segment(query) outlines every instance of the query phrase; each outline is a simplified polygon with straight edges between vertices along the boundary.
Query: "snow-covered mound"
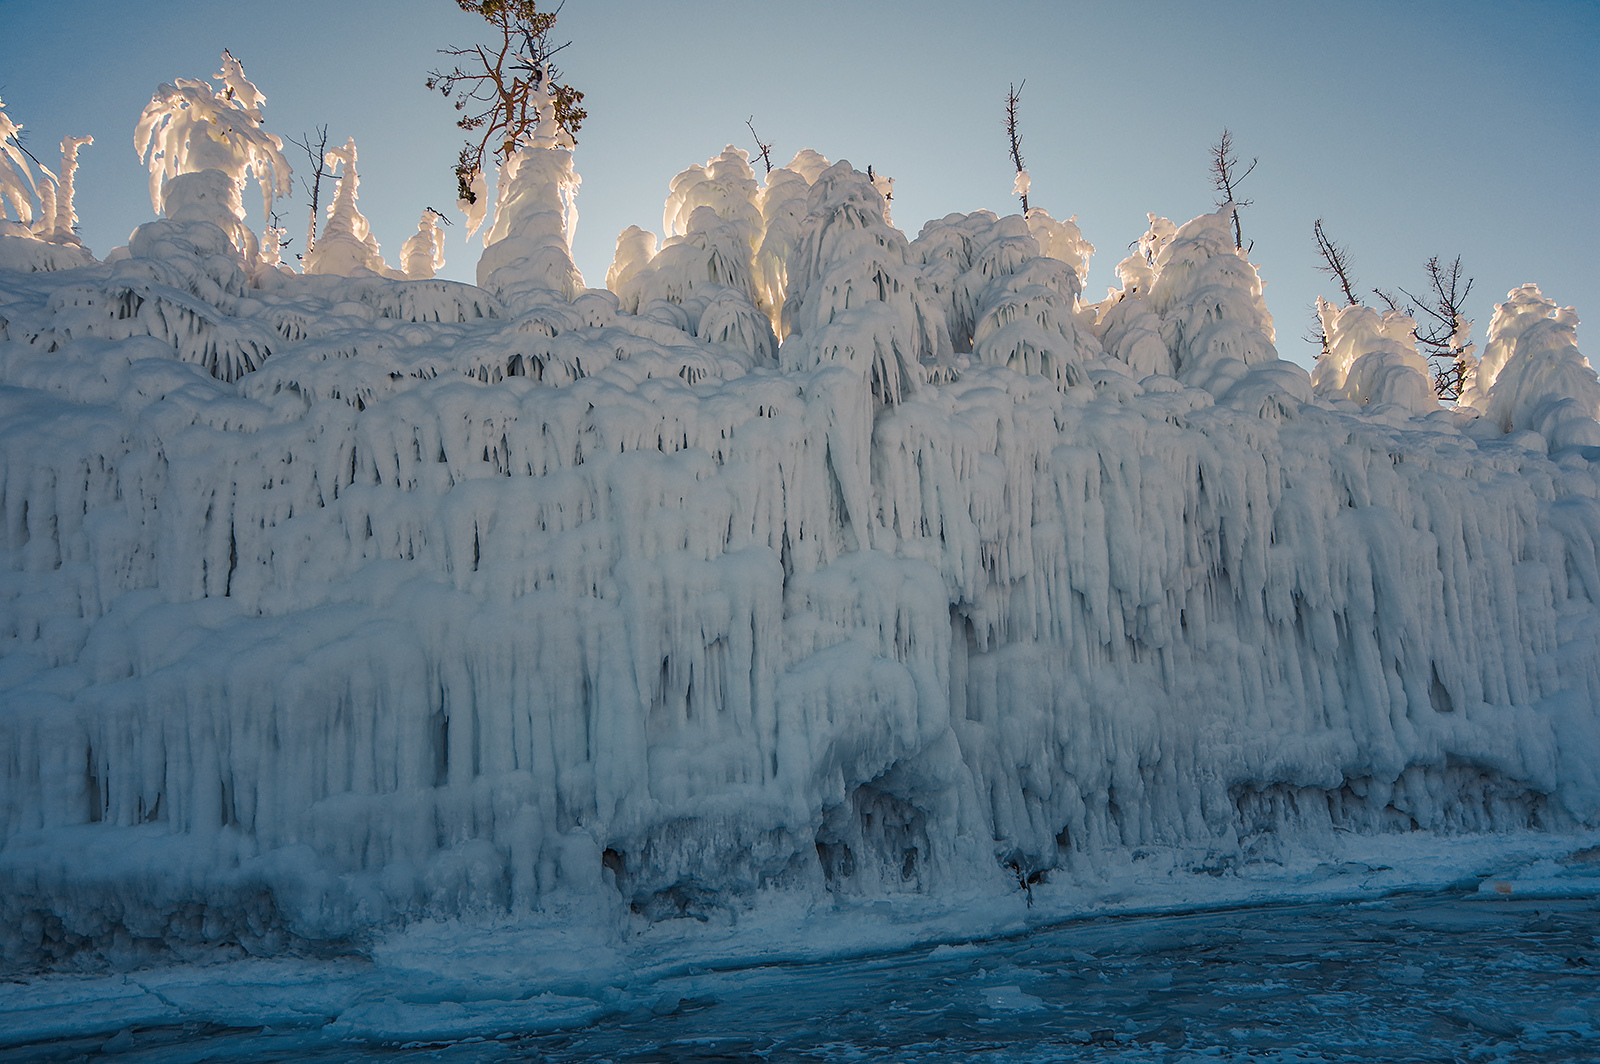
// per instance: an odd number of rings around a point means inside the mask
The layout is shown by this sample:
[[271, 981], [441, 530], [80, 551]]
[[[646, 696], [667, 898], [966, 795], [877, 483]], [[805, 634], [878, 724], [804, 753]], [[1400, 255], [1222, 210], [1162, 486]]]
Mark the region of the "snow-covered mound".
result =
[[[1320, 385], [1278, 356], [1256, 269], [1232, 246], [1225, 209], [1177, 228], [1159, 218], [1105, 303], [1080, 301], [1089, 248], [1069, 222], [952, 214], [906, 240], [866, 175], [806, 152], [759, 189], [738, 152], [684, 172], [667, 202], [668, 244], [636, 228], [623, 235], [610, 291], [585, 290], [565, 251], [575, 179], [568, 147], [530, 144], [512, 167], [478, 288], [374, 267], [304, 277], [264, 261], [234, 210], [244, 169], [217, 164], [166, 180], [167, 202], [206, 192], [211, 207], [146, 224], [113, 260], [0, 272], [0, 938], [12, 965], [164, 945], [235, 942], [253, 951], [348, 937], [420, 916], [536, 907], [577, 891], [656, 918], [704, 912], [764, 886], [818, 895], [997, 890], [1161, 846], [1215, 872], [1327, 832], [1571, 827], [1600, 821], [1600, 486], [1595, 376], [1574, 346], [1573, 321], [1513, 293], [1515, 330], [1491, 339], [1485, 416], [1421, 401], [1385, 323], [1348, 314]], [[406, 269], [429, 274], [437, 244], [422, 242]]]

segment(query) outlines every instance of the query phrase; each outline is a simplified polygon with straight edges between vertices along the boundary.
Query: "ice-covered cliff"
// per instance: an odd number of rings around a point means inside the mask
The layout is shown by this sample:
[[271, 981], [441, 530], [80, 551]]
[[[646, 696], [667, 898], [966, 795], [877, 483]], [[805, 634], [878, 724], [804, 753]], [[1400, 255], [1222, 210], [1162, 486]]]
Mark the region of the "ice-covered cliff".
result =
[[496, 292], [448, 281], [296, 274], [262, 264], [235, 211], [244, 168], [208, 165], [221, 207], [147, 224], [104, 263], [11, 254], [40, 268], [0, 274], [0, 943], [13, 965], [99, 952], [233, 940], [252, 950], [347, 937], [423, 915], [538, 907], [565, 893], [590, 892], [653, 918], [702, 913], [766, 886], [818, 895], [994, 890], [1160, 847], [1216, 872], [1332, 831], [1557, 829], [1600, 821], [1600, 476], [1595, 376], [1575, 347], [1574, 317], [1521, 290], [1491, 342], [1484, 411], [1422, 403], [1387, 332], [1351, 317], [1324, 385], [1278, 357], [1256, 270], [1233, 246], [1225, 212], [1153, 229], [1104, 304], [1080, 299], [1088, 245], [1053, 222], [953, 214], [905, 238], [866, 175], [807, 153], [759, 186], [733, 151], [675, 181], [666, 248], [638, 229], [623, 234], [612, 292], [582, 289], [558, 238], [575, 179], [567, 150], [517, 161], [501, 234], [479, 272]]

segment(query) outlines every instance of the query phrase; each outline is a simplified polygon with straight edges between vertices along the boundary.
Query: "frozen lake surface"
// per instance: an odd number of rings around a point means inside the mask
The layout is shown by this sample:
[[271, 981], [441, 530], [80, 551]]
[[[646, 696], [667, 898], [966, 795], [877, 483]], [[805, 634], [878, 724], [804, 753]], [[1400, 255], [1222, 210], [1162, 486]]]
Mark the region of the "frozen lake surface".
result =
[[[1040, 1061], [1115, 1060], [1385, 1061], [1580, 1060], [1600, 1058], [1600, 898], [1504, 895], [1488, 889], [1392, 895], [1381, 899], [1254, 906], [1171, 914], [1096, 917], [988, 941], [904, 950], [832, 961], [696, 967], [612, 992], [609, 1003], [572, 1003], [566, 1024], [549, 993], [525, 1003], [542, 1031], [519, 1030], [511, 1007], [477, 1011], [475, 1033], [384, 1044], [338, 1036], [340, 1025], [243, 1028], [190, 1020], [80, 1037], [57, 1037], [0, 1050], [1, 1061], [69, 1061], [114, 1052], [120, 1061], [521, 1061]], [[420, 983], [389, 993], [385, 1003], [436, 1015], [443, 1004]], [[330, 999], [342, 995], [340, 962], [331, 962]], [[103, 1000], [82, 1003], [86, 1011], [111, 1007]]]

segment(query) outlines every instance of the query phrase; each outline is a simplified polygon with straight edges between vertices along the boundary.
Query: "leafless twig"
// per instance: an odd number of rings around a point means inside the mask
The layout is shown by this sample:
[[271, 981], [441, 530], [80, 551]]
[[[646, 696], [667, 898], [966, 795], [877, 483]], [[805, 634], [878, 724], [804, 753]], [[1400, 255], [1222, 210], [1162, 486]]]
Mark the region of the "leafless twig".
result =
[[753, 115], [747, 119], [747, 125], [756, 143], [759, 154], [765, 166], [765, 173], [770, 174], [772, 170], [772, 165], [770, 154], [771, 144], [762, 141], [753, 126]]
[[[1020, 86], [1014, 84], [1009, 87], [1006, 108], [1006, 125], [1010, 146], [1011, 155], [1018, 175], [1026, 171], [1020, 148], [1021, 138], [1018, 126], [1017, 111], [1021, 90], [1026, 84], [1025, 78]], [[1020, 194], [1023, 216], [1027, 215], [1029, 208], [1027, 191], [1023, 190]]]
[[1238, 187], [1255, 169], [1259, 159], [1253, 158], [1242, 173], [1238, 173], [1239, 159], [1234, 150], [1230, 131], [1224, 127], [1217, 143], [1211, 147], [1212, 158], [1211, 169], [1214, 188], [1222, 198], [1217, 204], [1219, 208], [1230, 203], [1234, 230], [1236, 248], [1244, 249], [1238, 209], [1254, 204], [1252, 200], [1245, 200], [1238, 197]]
[[1331, 240], [1326, 234], [1321, 219], [1314, 221], [1314, 233], [1318, 249], [1324, 264], [1318, 267], [1319, 271], [1337, 278], [1342, 288], [1349, 306], [1360, 305], [1360, 299], [1355, 295], [1353, 282], [1350, 276], [1347, 249]]

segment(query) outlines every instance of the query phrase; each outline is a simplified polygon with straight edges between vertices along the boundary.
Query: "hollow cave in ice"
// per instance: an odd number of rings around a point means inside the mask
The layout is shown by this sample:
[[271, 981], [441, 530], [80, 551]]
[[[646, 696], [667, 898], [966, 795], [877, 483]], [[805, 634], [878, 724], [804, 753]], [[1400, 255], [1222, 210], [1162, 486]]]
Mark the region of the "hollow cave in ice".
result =
[[[1439, 406], [1405, 323], [1364, 308], [1322, 308], [1329, 349], [1313, 375], [1279, 357], [1256, 269], [1234, 246], [1227, 209], [1176, 226], [1157, 216], [1104, 302], [1083, 298], [1090, 247], [1070, 220], [951, 213], [909, 239], [889, 222], [880, 181], [807, 150], [760, 182], [735, 148], [672, 179], [662, 237], [630, 227], [602, 290], [587, 288], [569, 255], [577, 182], [571, 147], [545, 123], [503, 170], [476, 286], [438, 279], [440, 231], [428, 212], [393, 269], [358, 213], [354, 142], [334, 152], [344, 175], [307, 272], [295, 273], [242, 220], [247, 179], [270, 200], [288, 188], [280, 141], [261, 130], [262, 98], [229, 55], [219, 79], [162, 85], [138, 126], [159, 218], [98, 261], [72, 235], [73, 142], [60, 181], [0, 156], [0, 690], [0, 944], [9, 963], [59, 960], [120, 941], [238, 941], [253, 949], [344, 937], [425, 915], [535, 908], [564, 891], [604, 892], [652, 917], [693, 913], [762, 887], [864, 895], [993, 888], [1133, 848], [1167, 847], [1205, 861], [1271, 860], [1284, 839], [1327, 831], [1552, 829], [1600, 823], [1600, 382], [1576, 347], [1576, 317], [1526, 285], [1501, 305], [1460, 406]], [[230, 139], [198, 135], [225, 110]]]

